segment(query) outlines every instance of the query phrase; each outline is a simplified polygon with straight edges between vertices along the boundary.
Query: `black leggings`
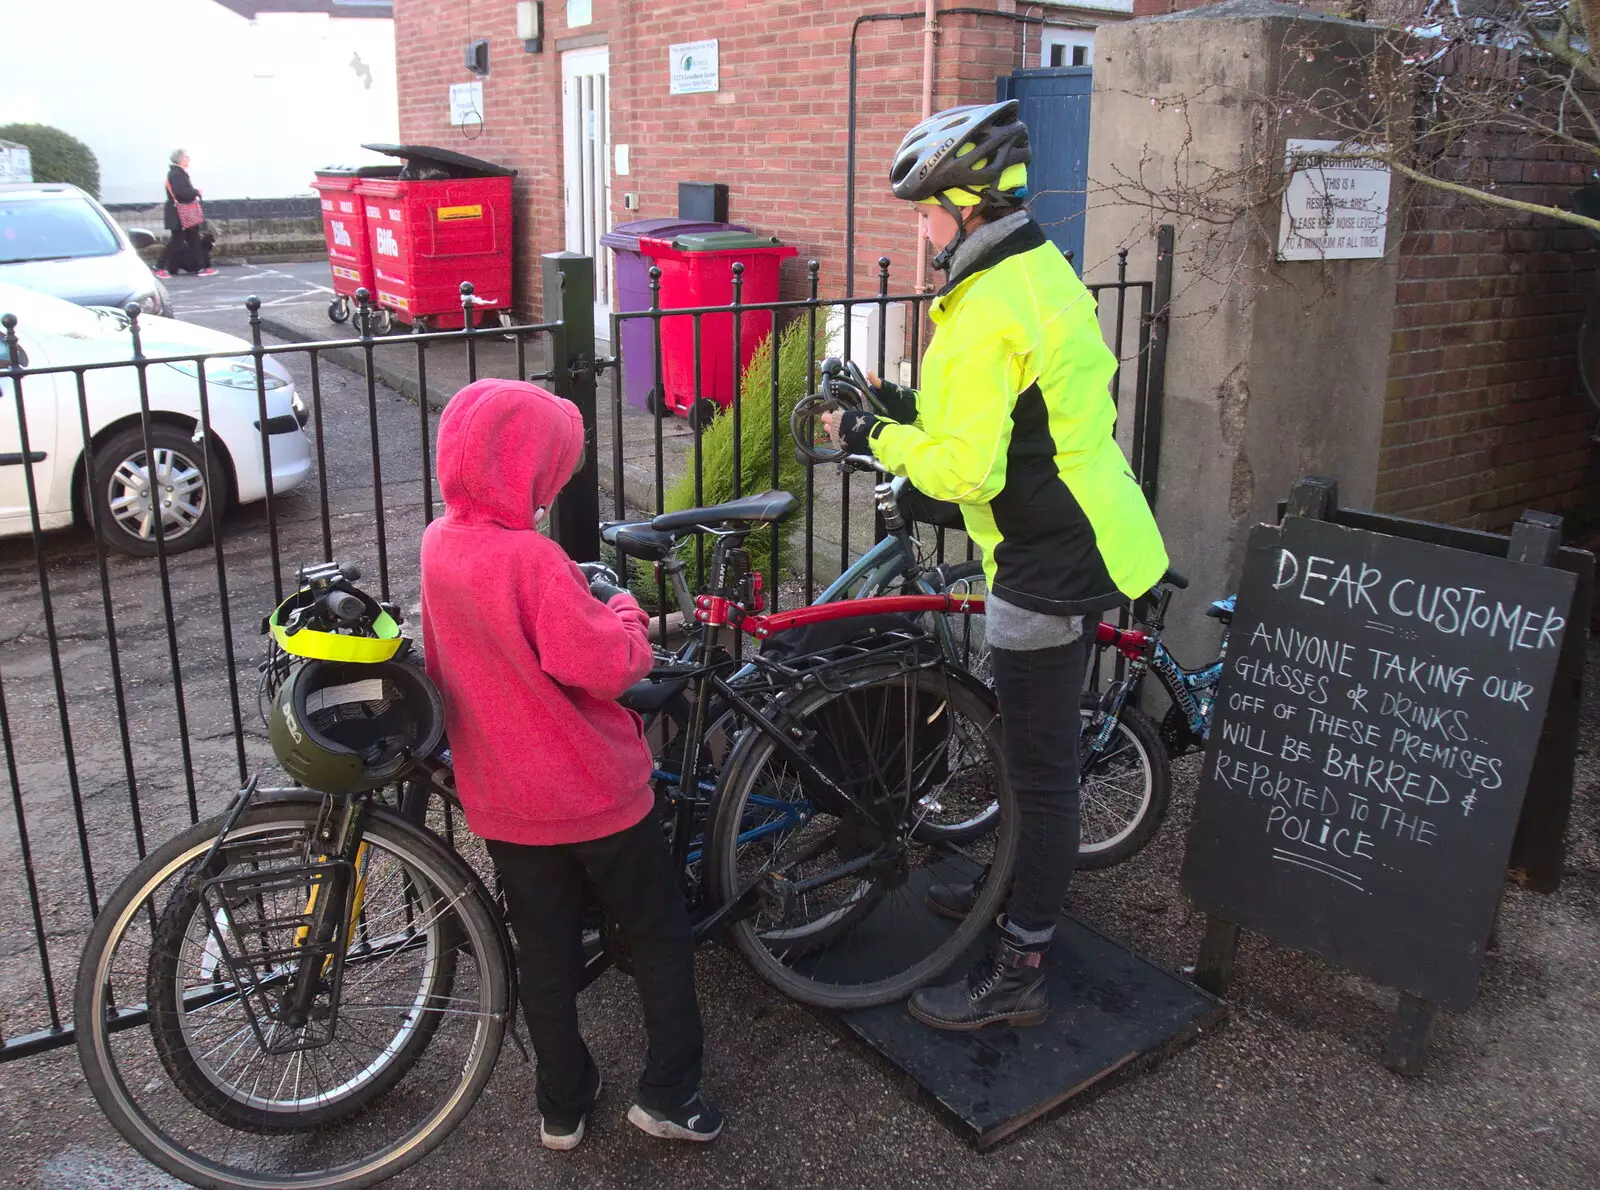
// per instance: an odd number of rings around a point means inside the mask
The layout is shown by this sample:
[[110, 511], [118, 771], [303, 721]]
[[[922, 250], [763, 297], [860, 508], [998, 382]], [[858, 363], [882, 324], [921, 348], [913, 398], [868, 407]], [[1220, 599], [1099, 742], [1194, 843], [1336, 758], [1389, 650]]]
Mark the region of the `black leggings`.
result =
[[518, 944], [520, 997], [538, 1061], [536, 1095], [542, 1115], [558, 1124], [575, 1125], [594, 1096], [600, 1076], [579, 1032], [576, 999], [583, 976], [582, 913], [585, 879], [628, 937], [649, 1040], [645, 1068], [638, 1087], [638, 1102], [651, 1109], [670, 1111], [684, 1104], [699, 1088], [703, 1040], [693, 976], [693, 945], [688, 915], [657, 815], [653, 812], [632, 828], [593, 841], [551, 846], [529, 846], [491, 840], [486, 844], [500, 874], [507, 901], [507, 915]]
[[1071, 644], [1038, 650], [1017, 651], [993, 648], [991, 655], [1003, 726], [1003, 754], [1020, 813], [1021, 833], [1017, 866], [1007, 908], [1008, 919], [1023, 930], [1046, 930], [1056, 923], [1075, 868], [1080, 835], [1078, 766], [1079, 706], [1095, 624], [1086, 616], [1083, 638]]

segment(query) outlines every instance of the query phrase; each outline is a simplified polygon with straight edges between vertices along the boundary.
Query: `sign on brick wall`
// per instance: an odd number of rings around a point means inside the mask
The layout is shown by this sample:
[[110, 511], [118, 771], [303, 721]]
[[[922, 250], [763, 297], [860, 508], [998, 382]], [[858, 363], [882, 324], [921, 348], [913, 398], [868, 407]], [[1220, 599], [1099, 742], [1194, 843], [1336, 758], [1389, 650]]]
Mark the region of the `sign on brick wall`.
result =
[[1279, 234], [1278, 260], [1289, 261], [1365, 258], [1380, 258], [1385, 254], [1390, 185], [1390, 169], [1381, 162], [1327, 156], [1343, 146], [1336, 140], [1287, 139], [1284, 159], [1291, 178], [1284, 192]]
[[469, 124], [482, 124], [483, 90], [482, 81], [475, 81], [449, 85], [450, 122], [453, 127]]
[[670, 74], [670, 94], [677, 95], [718, 92], [719, 86], [718, 40], [713, 39], [689, 43], [676, 44], [669, 47]]

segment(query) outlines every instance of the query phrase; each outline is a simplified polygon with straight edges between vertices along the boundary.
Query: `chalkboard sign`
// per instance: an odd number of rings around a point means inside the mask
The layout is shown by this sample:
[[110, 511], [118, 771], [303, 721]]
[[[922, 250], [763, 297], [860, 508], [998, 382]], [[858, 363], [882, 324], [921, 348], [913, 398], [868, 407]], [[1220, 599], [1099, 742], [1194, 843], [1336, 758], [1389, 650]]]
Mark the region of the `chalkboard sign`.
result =
[[1448, 1008], [1464, 1008], [1474, 997], [1483, 947], [1491, 930], [1523, 796], [1538, 743], [1576, 580], [1568, 572], [1290, 516], [1281, 527], [1261, 526], [1252, 532], [1182, 877], [1183, 888], [1201, 910]]

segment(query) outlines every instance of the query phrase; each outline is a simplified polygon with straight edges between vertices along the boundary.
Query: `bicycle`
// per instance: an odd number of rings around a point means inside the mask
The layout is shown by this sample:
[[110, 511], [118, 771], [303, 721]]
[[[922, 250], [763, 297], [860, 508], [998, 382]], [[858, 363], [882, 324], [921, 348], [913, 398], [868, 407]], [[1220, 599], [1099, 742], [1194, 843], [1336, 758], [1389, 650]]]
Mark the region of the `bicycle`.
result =
[[[1163, 820], [1170, 797], [1170, 770], [1152, 724], [1134, 705], [1128, 715], [1120, 712], [1137, 698], [1124, 697], [1115, 704], [1118, 713], [1109, 716], [1100, 696], [1087, 690], [1080, 697], [1081, 728], [1079, 748], [1080, 828], [1079, 868], [1100, 870], [1126, 861], [1148, 844]], [[855, 363], [828, 359], [821, 367], [822, 388], [798, 402], [791, 417], [791, 434], [802, 460], [878, 475], [875, 497], [886, 535], [816, 599], [819, 603], [895, 589], [957, 593], [980, 598], [985, 574], [981, 559], [929, 567], [922, 564], [920, 546], [898, 506], [907, 481], [887, 474], [870, 456], [855, 456], [829, 444], [820, 430], [818, 415], [829, 410], [879, 408], [870, 384]], [[945, 618], [935, 617], [931, 628], [950, 657], [988, 682], [987, 643], [970, 616], [957, 631]], [[1129, 649], [1142, 658], [1142, 637], [1126, 636], [1106, 622], [1096, 625], [1098, 647]], [[1187, 587], [1187, 580], [1170, 569], [1157, 586]], [[982, 816], [951, 827], [955, 831], [983, 829]]]
[[[516, 1012], [512, 943], [484, 879], [429, 824], [457, 808], [447, 748], [414, 759], [411, 773], [377, 793], [330, 796], [302, 788], [264, 789], [252, 779], [227, 811], [157, 848], [117, 887], [97, 919], [80, 962], [75, 1002], [79, 1053], [91, 1091], [118, 1131], [151, 1162], [194, 1185], [231, 1188], [318, 1187], [322, 1190], [369, 1185], [418, 1162], [460, 1123], [483, 1090]], [[693, 662], [657, 671], [654, 686], [688, 692], [691, 714], [676, 782], [659, 781], [656, 795], [699, 939], [724, 931], [761, 977], [800, 1001], [841, 1011], [890, 1002], [938, 976], [963, 956], [997, 911], [1004, 880], [996, 880], [965, 923], [948, 923], [925, 912], [922, 895], [933, 881], [971, 880], [986, 864], [1007, 875], [1016, 860], [1018, 813], [1003, 776], [993, 696], [920, 634], [897, 634], [783, 662], [756, 654], [756, 674], [735, 683], [727, 637], [737, 630], [762, 641], [819, 621], [880, 614], [962, 614], [963, 600], [949, 595], [897, 596], [763, 615], [742, 540], [756, 527], [789, 515], [794, 498], [773, 494], [685, 514], [683, 526], [717, 534], [707, 589], [694, 601], [705, 648]], [[985, 837], [956, 845], [924, 829], [943, 803], [997, 807]], [[737, 710], [743, 728], [718, 772], [700, 758], [712, 699]], [[590, 942], [590, 977], [628, 957], [601, 914]], [[312, 597], [314, 615], [340, 619]]]
[[[1108, 824], [1116, 831], [1106, 834], [1103, 853], [1112, 864], [1141, 850], [1156, 833], [1167, 812], [1170, 796], [1170, 762], [1204, 745], [1209, 736], [1212, 707], [1225, 664], [1227, 637], [1235, 596], [1212, 602], [1205, 614], [1222, 622], [1224, 631], [1217, 660], [1191, 670], [1180, 665], [1163, 643], [1164, 620], [1174, 591], [1189, 585], [1182, 576], [1170, 570], [1159, 585], [1135, 604], [1135, 615], [1143, 629], [1099, 625], [1098, 642], [1120, 654], [1125, 670], [1098, 695], [1085, 698], [1085, 745], [1104, 767], [1098, 804], [1084, 803], [1085, 830], [1095, 829], [1089, 818], [1103, 806], [1112, 807]], [[1152, 672], [1165, 690], [1171, 703], [1158, 727], [1139, 706], [1144, 680]]]

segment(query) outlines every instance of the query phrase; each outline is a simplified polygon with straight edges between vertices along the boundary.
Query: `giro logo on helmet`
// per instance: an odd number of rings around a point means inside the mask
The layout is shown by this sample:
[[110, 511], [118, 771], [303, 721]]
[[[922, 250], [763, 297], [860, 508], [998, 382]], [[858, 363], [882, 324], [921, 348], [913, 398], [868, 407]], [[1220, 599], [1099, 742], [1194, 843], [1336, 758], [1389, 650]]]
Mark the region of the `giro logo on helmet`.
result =
[[930, 171], [939, 163], [947, 152], [957, 142], [954, 136], [948, 138], [931, 152], [917, 172], [918, 179], [925, 178]]

